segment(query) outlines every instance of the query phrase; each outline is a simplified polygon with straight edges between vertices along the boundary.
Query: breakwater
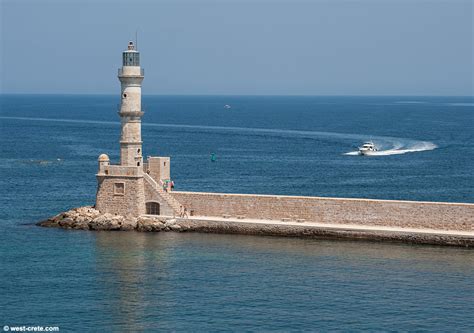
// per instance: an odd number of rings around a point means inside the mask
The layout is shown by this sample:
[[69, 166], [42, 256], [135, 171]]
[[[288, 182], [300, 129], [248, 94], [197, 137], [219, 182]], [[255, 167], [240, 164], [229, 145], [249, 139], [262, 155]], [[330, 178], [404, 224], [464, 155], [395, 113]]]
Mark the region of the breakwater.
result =
[[414, 244], [422, 244], [451, 246], [474, 247], [474, 232], [449, 231], [445, 230], [400, 228], [392, 227], [380, 227], [344, 224], [328, 224], [305, 222], [261, 220], [243, 218], [194, 216], [187, 218], [180, 218], [148, 215], [136, 217], [125, 217], [108, 213], [101, 213], [92, 207], [80, 207], [59, 214], [37, 224], [44, 227], [55, 227], [67, 229], [105, 231], [174, 232], [193, 232], [252, 235], [309, 238], [359, 240], [369, 241], [400, 242]]
[[335, 198], [292, 196], [237, 194], [188, 192], [172, 192], [174, 198], [189, 210], [192, 215], [203, 216], [245, 218], [280, 221], [315, 222], [329, 224], [352, 224], [375, 227], [379, 226], [386, 227], [411, 228], [468, 231], [474, 231], [474, 204], [384, 200]]

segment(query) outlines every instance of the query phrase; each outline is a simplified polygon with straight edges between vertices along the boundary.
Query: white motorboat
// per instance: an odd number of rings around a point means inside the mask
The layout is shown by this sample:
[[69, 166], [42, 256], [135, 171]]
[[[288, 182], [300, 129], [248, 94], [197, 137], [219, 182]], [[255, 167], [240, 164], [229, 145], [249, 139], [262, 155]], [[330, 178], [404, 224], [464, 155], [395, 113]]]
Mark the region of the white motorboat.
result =
[[365, 142], [362, 146], [358, 148], [360, 156], [361, 155], [369, 155], [374, 153], [377, 152], [377, 148], [373, 142], [369, 141], [367, 142]]

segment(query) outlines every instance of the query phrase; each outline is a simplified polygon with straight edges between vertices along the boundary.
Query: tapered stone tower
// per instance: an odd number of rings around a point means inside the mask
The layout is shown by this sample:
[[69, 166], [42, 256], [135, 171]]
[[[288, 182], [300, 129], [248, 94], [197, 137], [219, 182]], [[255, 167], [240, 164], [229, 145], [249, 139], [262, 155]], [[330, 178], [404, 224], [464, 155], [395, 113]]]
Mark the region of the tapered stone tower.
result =
[[134, 44], [130, 40], [127, 50], [123, 52], [123, 57], [122, 68], [119, 70], [118, 77], [121, 83], [121, 102], [119, 114], [121, 118], [121, 138], [120, 143], [121, 165], [126, 166], [143, 166], [141, 130], [141, 117], [144, 115], [141, 107], [141, 84], [144, 77], [144, 73], [140, 66], [140, 54], [135, 48]]
[[97, 174], [98, 186], [96, 201], [96, 208], [103, 213], [109, 213], [127, 216], [138, 216], [145, 213], [145, 190], [142, 151], [141, 126], [141, 118], [143, 114], [141, 107], [141, 84], [144, 78], [143, 71], [140, 66], [139, 53], [136, 49], [133, 42], [128, 42], [128, 48], [122, 54], [122, 66], [119, 70], [118, 77], [121, 83], [121, 91], [119, 115], [121, 119], [120, 156], [120, 164], [116, 165], [110, 163], [109, 157], [103, 153], [99, 158], [99, 170]]
[[144, 214], [163, 215], [173, 216], [179, 213], [181, 206], [169, 193], [170, 175], [170, 157], [148, 157], [147, 162], [143, 161], [141, 130], [141, 119], [144, 113], [141, 104], [141, 85], [144, 78], [144, 73], [140, 66], [140, 55], [133, 42], [129, 42], [127, 49], [122, 54], [122, 66], [117, 74], [121, 84], [121, 91], [119, 117], [121, 117], [120, 164], [112, 164], [107, 154], [101, 154], [98, 159], [99, 169], [96, 176], [98, 183], [95, 207], [101, 212], [136, 217]]

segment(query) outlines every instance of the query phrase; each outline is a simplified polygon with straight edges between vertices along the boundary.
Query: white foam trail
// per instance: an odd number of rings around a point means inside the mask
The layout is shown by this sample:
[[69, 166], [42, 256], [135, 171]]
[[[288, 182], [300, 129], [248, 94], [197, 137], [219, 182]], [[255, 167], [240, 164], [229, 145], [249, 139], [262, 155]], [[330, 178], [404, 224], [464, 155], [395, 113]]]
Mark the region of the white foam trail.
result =
[[[413, 141], [405, 145], [401, 143], [395, 143], [393, 147], [389, 149], [376, 151], [369, 154], [366, 156], [380, 156], [397, 155], [415, 152], [427, 151], [436, 149], [438, 146], [432, 142], [422, 141]], [[359, 151], [353, 151], [343, 154], [348, 155], [354, 156], [355, 155], [359, 155]]]
[[397, 101], [393, 103], [400, 104], [425, 104], [428, 102], [424, 101], [418, 101], [412, 100], [414, 101], [409, 100], [405, 101]]
[[[199, 125], [156, 123], [151, 123], [147, 122], [142, 124], [143, 127], [160, 127], [169, 128], [192, 129], [197, 129], [207, 131], [239, 132], [258, 133], [272, 135], [287, 136], [312, 137], [324, 137], [359, 140], [363, 140], [367, 137], [365, 135], [346, 133], [329, 132], [319, 131], [295, 130], [264, 128], [243, 127], [225, 126]], [[0, 116], [0, 119], [10, 119], [30, 121], [40, 121], [55, 122], [74, 123], [97, 124], [119, 126], [121, 121], [108, 121], [86, 120], [55, 118], [25, 117], [20, 117]], [[397, 138], [378, 136], [372, 138], [377, 138], [383, 140], [399, 140]]]
[[[177, 124], [149, 123], [145, 123], [141, 125], [147, 127], [179, 128], [182, 129], [197, 129], [205, 131], [239, 132], [256, 133], [277, 136], [303, 137], [312, 138], [325, 137], [329, 138], [357, 140], [359, 142], [367, 139], [367, 135], [344, 133], [317, 131], [294, 130], [263, 128], [242, 127], [222, 126], [195, 125]], [[369, 154], [372, 156], [382, 156], [393, 155], [424, 151], [436, 149], [438, 146], [431, 142], [419, 141], [401, 138], [380, 136], [372, 136], [377, 146], [382, 149], [386, 144], [391, 145], [390, 149], [382, 150]], [[12, 119], [30, 121], [38, 121], [57, 122], [76, 123], [97, 124], [119, 126], [121, 122], [114, 121], [80, 120], [72, 119], [68, 119], [29, 117], [16, 117], [0, 116], [0, 119]], [[343, 154], [346, 155], [359, 155], [358, 151], [354, 151]]]

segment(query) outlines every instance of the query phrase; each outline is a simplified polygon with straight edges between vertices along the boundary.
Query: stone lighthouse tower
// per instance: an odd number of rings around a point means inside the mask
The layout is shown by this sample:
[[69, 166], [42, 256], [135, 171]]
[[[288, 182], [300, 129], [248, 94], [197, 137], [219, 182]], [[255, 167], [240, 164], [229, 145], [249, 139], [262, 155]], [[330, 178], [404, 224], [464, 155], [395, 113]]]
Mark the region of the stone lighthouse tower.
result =
[[123, 52], [122, 61], [122, 68], [119, 70], [118, 77], [121, 83], [121, 102], [119, 114], [121, 118], [120, 163], [123, 166], [143, 166], [141, 130], [141, 117], [144, 115], [141, 107], [141, 86], [144, 76], [144, 72], [140, 65], [140, 55], [132, 41], [128, 42], [128, 49]]
[[120, 155], [120, 164], [116, 165], [110, 163], [109, 157], [105, 154], [99, 155], [99, 169], [97, 174], [98, 186], [96, 200], [96, 208], [103, 213], [109, 213], [127, 216], [138, 216], [146, 212], [145, 201], [145, 185], [143, 167], [141, 129], [141, 118], [143, 114], [141, 107], [141, 84], [143, 80], [143, 71], [140, 67], [139, 55], [133, 43], [129, 41], [127, 49], [122, 54], [122, 66], [119, 70], [118, 77], [121, 83], [121, 91], [119, 115], [121, 120]]
[[139, 52], [135, 48], [134, 42], [129, 42], [127, 49], [122, 54], [122, 66], [117, 74], [121, 84], [120, 106], [119, 115], [121, 119], [120, 156], [120, 164], [112, 164], [107, 154], [101, 154], [98, 159], [99, 168], [96, 175], [98, 183], [95, 207], [101, 212], [136, 217], [145, 214], [166, 215], [170, 216], [179, 214], [181, 206], [166, 189], [169, 188], [170, 178], [170, 157], [148, 157], [147, 162], [143, 161], [141, 130], [141, 118], [144, 113], [141, 106], [141, 85], [144, 77], [144, 73], [140, 66]]

